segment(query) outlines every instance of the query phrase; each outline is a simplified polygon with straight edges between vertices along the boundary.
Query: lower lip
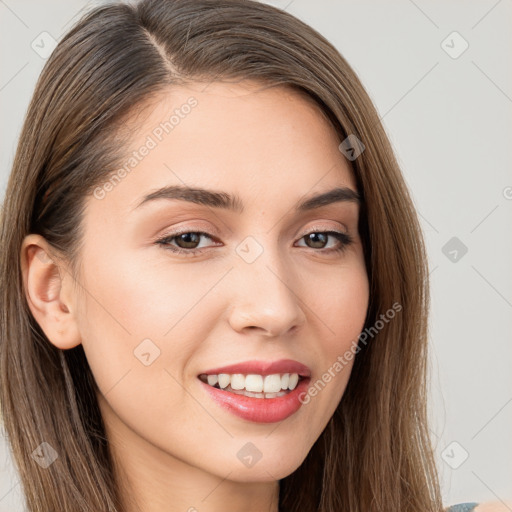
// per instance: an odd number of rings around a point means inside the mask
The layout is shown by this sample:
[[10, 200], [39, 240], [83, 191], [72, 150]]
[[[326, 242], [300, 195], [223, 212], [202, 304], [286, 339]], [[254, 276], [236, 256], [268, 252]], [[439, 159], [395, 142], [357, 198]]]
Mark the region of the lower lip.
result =
[[300, 380], [296, 388], [285, 395], [274, 398], [255, 398], [237, 394], [213, 387], [201, 381], [200, 381], [215, 402], [228, 410], [235, 415], [249, 421], [260, 423], [270, 423], [282, 421], [298, 411], [302, 404], [300, 400], [301, 394], [307, 390], [310, 378], [305, 378]]

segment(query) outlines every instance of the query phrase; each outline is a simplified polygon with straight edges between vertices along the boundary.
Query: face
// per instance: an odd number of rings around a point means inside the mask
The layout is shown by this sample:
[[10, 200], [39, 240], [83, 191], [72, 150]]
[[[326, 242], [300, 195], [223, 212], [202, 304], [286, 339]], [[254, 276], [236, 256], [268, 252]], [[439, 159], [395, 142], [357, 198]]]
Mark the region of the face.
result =
[[[349, 194], [357, 191], [355, 179], [339, 148], [337, 136], [314, 103], [285, 88], [263, 88], [253, 83], [226, 84], [218, 82], [208, 86], [193, 84], [170, 90], [133, 127], [135, 131], [125, 160], [126, 166], [88, 198], [84, 221], [84, 240], [80, 280], [85, 292], [75, 298], [76, 321], [83, 347], [99, 389], [99, 402], [109, 434], [139, 460], [151, 456], [157, 468], [180, 464], [223, 478], [242, 482], [276, 480], [291, 474], [302, 462], [340, 403], [354, 360], [338, 361], [353, 345], [364, 326], [369, 291], [361, 241], [358, 232], [359, 205]], [[338, 193], [314, 204], [307, 200], [336, 189]]]

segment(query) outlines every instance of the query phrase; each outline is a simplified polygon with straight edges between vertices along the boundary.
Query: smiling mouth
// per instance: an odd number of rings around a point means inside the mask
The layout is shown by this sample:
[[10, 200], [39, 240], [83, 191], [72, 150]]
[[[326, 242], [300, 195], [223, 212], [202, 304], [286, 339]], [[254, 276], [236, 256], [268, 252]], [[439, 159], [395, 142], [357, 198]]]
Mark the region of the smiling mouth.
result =
[[273, 374], [264, 376], [256, 374], [222, 374], [203, 374], [199, 375], [199, 379], [212, 387], [231, 393], [253, 398], [268, 399], [277, 398], [288, 394], [295, 389], [300, 381], [305, 378], [296, 373]]

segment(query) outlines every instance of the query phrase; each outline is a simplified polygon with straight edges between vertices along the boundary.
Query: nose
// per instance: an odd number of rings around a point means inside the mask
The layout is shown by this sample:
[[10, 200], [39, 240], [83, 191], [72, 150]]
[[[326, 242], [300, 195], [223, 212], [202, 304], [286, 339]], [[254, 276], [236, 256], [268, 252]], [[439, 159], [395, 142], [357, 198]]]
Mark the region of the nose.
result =
[[268, 337], [276, 337], [283, 336], [294, 330], [298, 330], [305, 321], [304, 306], [297, 281], [293, 283], [293, 273], [278, 256], [272, 257], [267, 249], [252, 264], [242, 260], [237, 262], [237, 267], [233, 275], [234, 285], [229, 316], [229, 323], [234, 330], [241, 333], [245, 331], [257, 331], [261, 334]]

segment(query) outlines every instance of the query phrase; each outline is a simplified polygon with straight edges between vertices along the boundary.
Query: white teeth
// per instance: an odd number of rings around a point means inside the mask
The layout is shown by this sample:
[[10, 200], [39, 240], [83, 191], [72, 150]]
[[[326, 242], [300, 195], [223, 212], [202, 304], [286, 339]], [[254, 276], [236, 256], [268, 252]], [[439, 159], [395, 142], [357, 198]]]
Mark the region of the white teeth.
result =
[[252, 392], [262, 392], [264, 389], [263, 380], [263, 376], [254, 374], [248, 374], [245, 379], [245, 390]]
[[269, 375], [265, 376], [263, 384], [263, 391], [266, 393], [276, 393], [281, 391], [281, 376], [278, 374]]
[[244, 375], [242, 374], [233, 374], [231, 377], [231, 387], [236, 390], [240, 390], [244, 389], [246, 385], [245, 381], [246, 379]]
[[288, 389], [293, 390], [297, 386], [298, 380], [298, 374], [291, 374], [289, 378]]
[[228, 374], [219, 374], [218, 377], [218, 383], [220, 388], [223, 389], [227, 387], [230, 383], [231, 379], [231, 376]]
[[281, 391], [294, 390], [299, 382], [299, 375], [296, 373], [275, 374], [263, 376], [256, 374], [227, 374], [223, 373], [218, 375], [202, 375], [202, 379], [211, 386], [217, 386], [223, 390], [229, 386], [229, 390], [238, 391], [244, 391], [248, 392], [248, 397], [252, 394], [258, 394], [263, 396], [263, 393], [272, 397], [277, 393], [279, 397]]
[[207, 381], [209, 385], [214, 386], [218, 381], [218, 376], [216, 375], [207, 375]]

